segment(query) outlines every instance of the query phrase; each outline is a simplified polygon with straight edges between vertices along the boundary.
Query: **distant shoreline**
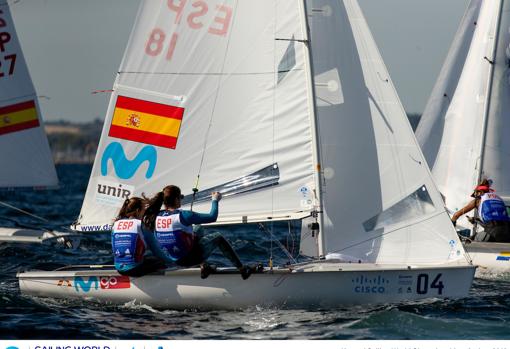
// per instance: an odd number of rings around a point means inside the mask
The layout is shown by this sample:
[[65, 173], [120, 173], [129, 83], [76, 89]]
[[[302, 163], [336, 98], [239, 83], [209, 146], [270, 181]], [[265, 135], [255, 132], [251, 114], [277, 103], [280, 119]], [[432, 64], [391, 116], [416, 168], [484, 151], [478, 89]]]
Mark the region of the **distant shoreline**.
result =
[[88, 123], [72, 123], [67, 121], [45, 122], [45, 129], [55, 164], [92, 164], [94, 161], [103, 125], [103, 120], [97, 119]]
[[[46, 122], [45, 129], [49, 142], [55, 164], [93, 164], [97, 151], [100, 137], [104, 122], [100, 118], [88, 123], [74, 123], [66, 121]], [[415, 130], [422, 115], [416, 114], [407, 114], [409, 120], [413, 130]]]

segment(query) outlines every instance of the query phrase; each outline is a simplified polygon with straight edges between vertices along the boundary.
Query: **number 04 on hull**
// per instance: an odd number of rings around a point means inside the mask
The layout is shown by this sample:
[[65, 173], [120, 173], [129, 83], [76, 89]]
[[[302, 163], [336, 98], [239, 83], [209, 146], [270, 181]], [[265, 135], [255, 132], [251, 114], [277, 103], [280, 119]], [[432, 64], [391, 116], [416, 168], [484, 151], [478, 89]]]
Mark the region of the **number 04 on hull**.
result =
[[59, 298], [81, 298], [105, 303], [122, 304], [133, 301], [159, 308], [184, 309], [188, 308], [211, 309], [232, 309], [258, 305], [293, 307], [334, 307], [361, 304], [378, 304], [430, 298], [455, 298], [465, 296], [468, 292], [476, 267], [441, 267], [383, 266], [329, 262], [318, 262], [286, 269], [264, 270], [243, 281], [236, 270], [228, 268], [222, 269], [205, 280], [200, 278], [200, 269], [189, 269], [177, 270], [136, 278], [121, 276], [115, 271], [96, 267], [84, 267], [76, 270], [47, 272], [26, 272], [18, 275], [20, 288], [23, 293], [32, 295]]

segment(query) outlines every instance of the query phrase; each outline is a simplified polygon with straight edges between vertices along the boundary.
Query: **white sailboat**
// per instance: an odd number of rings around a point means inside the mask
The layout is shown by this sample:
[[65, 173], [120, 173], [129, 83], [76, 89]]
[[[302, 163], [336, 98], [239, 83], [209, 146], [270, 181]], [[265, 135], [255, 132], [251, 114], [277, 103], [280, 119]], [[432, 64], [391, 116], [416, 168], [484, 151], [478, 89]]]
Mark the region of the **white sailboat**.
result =
[[262, 271], [243, 281], [237, 271], [225, 267], [203, 281], [197, 268], [177, 270], [135, 278], [120, 276], [108, 266], [71, 267], [55, 271], [30, 271], [17, 274], [23, 294], [61, 298], [83, 298], [116, 303], [134, 301], [165, 308], [234, 308], [260, 304], [287, 306], [329, 306], [394, 302], [434, 297], [466, 297], [476, 269], [468, 261], [450, 221], [388, 74], [356, 0], [219, 0], [182, 2], [143, 0], [114, 88], [93, 170], [76, 229], [83, 232], [108, 230], [125, 196], [156, 193], [169, 183], [180, 186], [192, 201], [192, 188], [197, 187], [193, 210], [208, 211], [211, 190], [224, 192], [217, 225], [292, 220], [301, 221], [301, 253], [313, 261]]
[[[492, 1], [472, 0], [458, 30], [451, 48], [420, 122], [416, 134], [439, 189], [444, 197], [446, 207], [453, 213], [466, 205], [472, 199], [468, 196], [481, 178], [492, 178], [497, 193], [510, 205], [510, 126], [506, 121], [510, 106], [508, 102], [510, 93], [509, 76], [510, 44], [510, 4], [506, 1]], [[510, 271], [510, 244], [499, 244], [474, 242], [465, 246], [474, 263], [480, 266], [478, 271], [485, 275]], [[465, 216], [456, 223], [460, 229], [472, 228]]]
[[[0, 5], [0, 146], [3, 150], [0, 154], [0, 161], [3, 165], [0, 175], [0, 189], [11, 190], [22, 188], [35, 188], [39, 189], [58, 186], [58, 180], [50, 150], [44, 129], [37, 97], [18, 39], [11, 14], [8, 1]], [[75, 234], [71, 233], [32, 229], [0, 227], [0, 242], [39, 243], [45, 243], [56, 242], [65, 243], [69, 242], [68, 237]], [[9, 206], [6, 202], [2, 205]]]

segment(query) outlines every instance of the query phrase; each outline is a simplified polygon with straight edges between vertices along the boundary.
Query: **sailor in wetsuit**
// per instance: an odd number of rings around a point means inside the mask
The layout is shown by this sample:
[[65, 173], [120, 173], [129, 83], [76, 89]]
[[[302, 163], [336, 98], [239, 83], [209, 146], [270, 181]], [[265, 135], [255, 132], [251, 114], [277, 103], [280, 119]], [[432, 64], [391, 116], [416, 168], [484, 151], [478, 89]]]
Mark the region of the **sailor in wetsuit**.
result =
[[451, 217], [452, 221], [455, 225], [458, 218], [474, 209], [478, 209], [478, 217], [481, 221], [481, 225], [484, 227], [484, 231], [476, 233], [475, 241], [492, 242], [510, 242], [510, 221], [504, 201], [499, 196], [495, 194], [493, 189], [491, 189], [489, 180], [484, 179], [475, 189], [471, 196], [475, 198]]
[[[207, 278], [215, 269], [205, 262], [218, 246], [222, 252], [240, 271], [243, 279], [247, 279], [252, 274], [252, 268], [243, 265], [236, 253], [226, 239], [218, 232], [200, 236], [193, 232], [193, 224], [211, 223], [217, 221], [218, 211], [218, 203], [221, 199], [221, 194], [217, 192], [212, 193], [212, 205], [210, 213], [206, 214], [185, 210], [180, 210], [182, 197], [180, 187], [171, 185], [166, 187], [154, 197], [150, 201], [142, 220], [144, 225], [144, 236], [150, 249], [154, 255], [163, 259], [169, 264], [176, 264], [183, 267], [201, 266], [201, 278]], [[160, 210], [163, 204], [165, 209]]]
[[165, 264], [161, 259], [151, 256], [145, 256], [146, 246], [141, 228], [141, 218], [143, 214], [145, 202], [142, 198], [136, 197], [126, 199], [112, 228], [112, 248], [114, 256], [114, 264], [116, 269], [120, 274], [137, 277], [165, 268]]

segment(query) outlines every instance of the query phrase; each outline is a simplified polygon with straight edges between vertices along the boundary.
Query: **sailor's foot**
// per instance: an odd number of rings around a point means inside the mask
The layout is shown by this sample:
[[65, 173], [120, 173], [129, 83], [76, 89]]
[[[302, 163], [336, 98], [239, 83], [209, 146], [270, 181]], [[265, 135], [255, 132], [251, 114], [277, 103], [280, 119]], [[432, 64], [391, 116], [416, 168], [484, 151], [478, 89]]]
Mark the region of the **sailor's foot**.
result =
[[244, 280], [248, 279], [251, 275], [253, 271], [253, 268], [249, 266], [245, 265], [244, 265], [240, 268], [240, 272], [243, 280]]
[[200, 266], [201, 273], [201, 277], [202, 279], [206, 279], [210, 274], [215, 272], [216, 270], [216, 266], [207, 264], [208, 263], [205, 263]]

